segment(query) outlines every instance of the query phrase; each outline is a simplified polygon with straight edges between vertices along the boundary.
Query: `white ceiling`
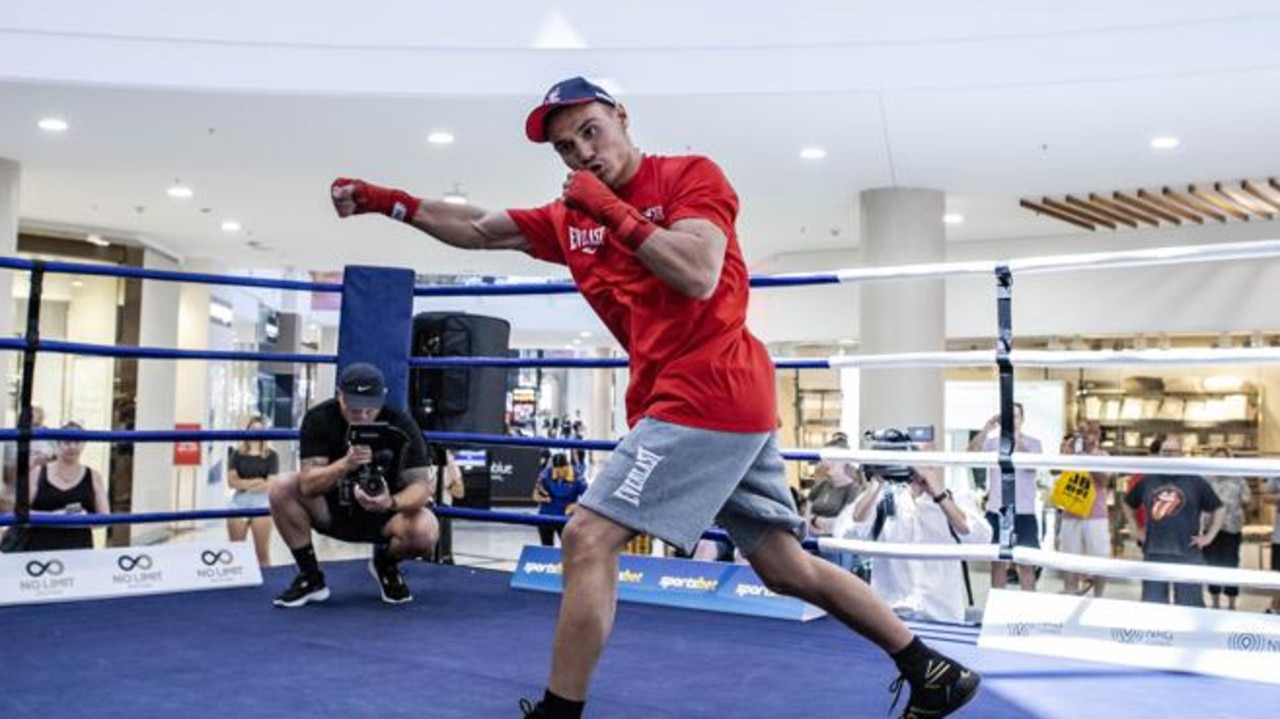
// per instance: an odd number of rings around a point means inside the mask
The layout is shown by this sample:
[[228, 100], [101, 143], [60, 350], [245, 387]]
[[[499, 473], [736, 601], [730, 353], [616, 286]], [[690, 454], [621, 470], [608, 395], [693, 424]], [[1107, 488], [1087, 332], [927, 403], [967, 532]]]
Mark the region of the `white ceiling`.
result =
[[[558, 269], [509, 253], [462, 253], [376, 218], [337, 221], [328, 207], [327, 184], [337, 175], [359, 176], [437, 197], [457, 184], [481, 207], [529, 206], [555, 198], [564, 171], [547, 148], [523, 141], [523, 116], [552, 81], [579, 72], [611, 83], [630, 109], [637, 142], [649, 152], [705, 152], [723, 165], [743, 200], [739, 231], [750, 263], [758, 268], [781, 256], [856, 245], [858, 191], [892, 185], [939, 188], [967, 222], [948, 229], [952, 240], [1065, 234], [1068, 228], [1017, 208], [1018, 196], [1273, 175], [1280, 164], [1280, 4], [1273, 0], [1028, 2], [1017, 0], [859, 2], [692, 0], [434, 3], [396, 0], [355, 5], [334, 0], [224, 1], [217, 3], [67, 1], [0, 4], [0, 155], [22, 163], [21, 216], [24, 224], [96, 229], [150, 242], [184, 258], [210, 258], [229, 267], [335, 268], [351, 262], [409, 265], [426, 272], [560, 274]], [[48, 114], [67, 118], [71, 131], [51, 137], [35, 127]], [[195, 189], [195, 199], [175, 203], [163, 191], [177, 179]], [[1177, 135], [1183, 144], [1169, 153], [1147, 147], [1153, 135]], [[429, 146], [425, 135], [440, 128], [456, 134], [454, 146]], [[803, 162], [797, 152], [810, 143], [828, 149], [825, 161]], [[226, 217], [241, 221], [248, 234], [230, 237], [218, 228]]]

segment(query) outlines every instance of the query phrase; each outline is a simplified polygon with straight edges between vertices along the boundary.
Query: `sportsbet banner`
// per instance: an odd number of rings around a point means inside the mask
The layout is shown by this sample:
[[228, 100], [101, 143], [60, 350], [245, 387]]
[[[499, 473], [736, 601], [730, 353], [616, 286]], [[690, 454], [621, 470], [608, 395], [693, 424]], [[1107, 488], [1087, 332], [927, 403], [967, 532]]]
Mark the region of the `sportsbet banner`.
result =
[[210, 544], [191, 544], [88, 550], [37, 552], [0, 555], [0, 605], [43, 603], [260, 585], [262, 578], [252, 546], [246, 543], [223, 542]]
[[1049, 594], [991, 590], [979, 639], [979, 647], [1148, 668], [1181, 671], [1280, 684], [1280, 617], [1257, 614]]
[[[619, 598], [624, 601], [791, 620], [806, 621], [824, 616], [825, 612], [800, 600], [775, 594], [767, 589], [750, 566], [623, 554], [619, 560]], [[525, 546], [513, 576], [511, 586], [518, 589], [558, 593], [562, 591], [561, 550], [551, 547]]]

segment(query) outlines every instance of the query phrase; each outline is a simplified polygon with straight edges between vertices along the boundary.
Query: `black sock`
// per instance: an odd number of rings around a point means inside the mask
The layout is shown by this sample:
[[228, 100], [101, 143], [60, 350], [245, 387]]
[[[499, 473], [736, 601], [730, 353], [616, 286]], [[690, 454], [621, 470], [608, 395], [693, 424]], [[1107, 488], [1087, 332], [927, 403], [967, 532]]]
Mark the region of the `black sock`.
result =
[[913, 637], [911, 643], [901, 650], [891, 655], [901, 672], [909, 677], [918, 676], [923, 673], [924, 666], [928, 659], [937, 656], [935, 652], [927, 646], [917, 637]]
[[389, 544], [374, 544], [372, 557], [375, 563], [382, 566], [385, 566], [397, 564], [398, 560], [391, 556]]
[[319, 567], [317, 558], [312, 544], [309, 543], [301, 548], [290, 548], [301, 573], [310, 578], [322, 577], [322, 573]]
[[549, 719], [580, 719], [585, 706], [585, 702], [568, 700], [553, 693], [550, 689], [546, 689], [541, 704]]

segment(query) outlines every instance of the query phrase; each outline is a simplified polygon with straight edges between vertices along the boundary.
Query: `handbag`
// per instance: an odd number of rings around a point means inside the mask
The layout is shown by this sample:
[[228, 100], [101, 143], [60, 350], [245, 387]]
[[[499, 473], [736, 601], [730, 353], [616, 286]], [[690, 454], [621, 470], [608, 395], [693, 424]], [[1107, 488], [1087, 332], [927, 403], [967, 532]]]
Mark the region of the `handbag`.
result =
[[0, 553], [18, 553], [28, 551], [30, 543], [31, 535], [27, 526], [23, 525], [15, 525], [9, 527], [0, 540]]
[[1088, 518], [1091, 513], [1097, 491], [1090, 473], [1077, 471], [1064, 471], [1056, 478], [1050, 497], [1050, 504], [1078, 518]]

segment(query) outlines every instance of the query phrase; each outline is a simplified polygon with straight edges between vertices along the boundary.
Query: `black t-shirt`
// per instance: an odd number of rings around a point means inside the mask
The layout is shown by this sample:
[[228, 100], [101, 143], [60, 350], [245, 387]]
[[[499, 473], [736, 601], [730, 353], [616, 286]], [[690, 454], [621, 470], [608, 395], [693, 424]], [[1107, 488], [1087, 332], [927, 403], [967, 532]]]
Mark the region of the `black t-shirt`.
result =
[[[343, 416], [337, 399], [330, 399], [309, 410], [304, 417], [300, 432], [300, 459], [304, 461], [311, 458], [326, 458], [330, 464], [345, 456], [349, 448], [347, 440], [349, 424]], [[402, 452], [400, 464], [391, 468], [386, 477], [389, 489], [393, 494], [402, 490], [405, 484], [399, 478], [403, 470], [429, 466], [430, 462], [426, 444], [420, 428], [410, 416], [394, 408], [384, 407], [376, 417], [375, 422], [384, 422], [400, 429], [409, 439]]]
[[236, 472], [240, 479], [263, 479], [279, 473], [279, 459], [277, 453], [269, 448], [265, 456], [247, 455], [232, 449], [229, 463], [230, 469]]
[[1201, 514], [1213, 512], [1224, 505], [1204, 477], [1196, 475], [1144, 475], [1126, 492], [1125, 501], [1131, 508], [1144, 507], [1147, 515], [1146, 539], [1143, 547], [1145, 554], [1181, 556], [1194, 556], [1200, 552], [1190, 545], [1192, 538], [1201, 531]]

